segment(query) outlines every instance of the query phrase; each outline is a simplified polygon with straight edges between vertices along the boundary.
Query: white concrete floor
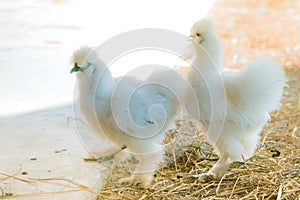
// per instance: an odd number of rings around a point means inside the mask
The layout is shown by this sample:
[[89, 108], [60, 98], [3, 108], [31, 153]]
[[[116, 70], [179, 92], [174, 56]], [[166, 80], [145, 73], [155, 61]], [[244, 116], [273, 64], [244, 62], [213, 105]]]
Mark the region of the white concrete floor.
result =
[[[0, 4], [0, 114], [0, 174], [0, 199], [4, 193], [11, 193], [18, 199], [84, 199], [93, 198], [93, 194], [81, 189], [77, 192], [59, 193], [66, 190], [79, 189], [66, 181], [48, 181], [32, 180], [34, 185], [6, 176], [11, 175], [26, 180], [33, 178], [64, 178], [86, 186], [96, 191], [99, 184], [101, 173], [106, 168], [98, 164], [84, 162], [83, 159], [89, 155], [81, 143], [72, 120], [73, 115], [72, 104], [74, 81], [75, 77], [69, 74], [71, 67], [69, 60], [72, 51], [82, 44], [87, 44], [92, 41], [89, 37], [85, 37], [88, 33], [83, 23], [77, 23], [74, 12], [78, 11], [78, 1], [74, 3], [68, 1], [2, 0]], [[70, 16], [61, 17], [69, 10]], [[59, 192], [56, 194], [40, 194], [48, 192]], [[65, 149], [66, 150], [58, 153], [54, 152]], [[25, 171], [29, 175], [21, 175]], [[31, 158], [37, 158], [32, 162]]]
[[[46, 181], [32, 180], [35, 184], [31, 184], [12, 178], [7, 177], [7, 175], [14, 175], [19, 178], [26, 180], [31, 180], [31, 178], [39, 178], [43, 179], [48, 178], [64, 178], [86, 186], [96, 191], [101, 185], [101, 174], [107, 172], [105, 167], [97, 163], [87, 163], [82, 160], [88, 155], [81, 143], [79, 137], [74, 130], [74, 123], [72, 119], [73, 115], [71, 106], [67, 105], [46, 110], [10, 117], [0, 118], [1, 135], [0, 146], [1, 153], [0, 158], [0, 173], [6, 173], [0, 175], [0, 186], [5, 193], [11, 193], [20, 199], [87, 199], [87, 196], [93, 196], [93, 194], [81, 189], [77, 192], [61, 192], [78, 188], [66, 181]], [[58, 194], [42, 194], [48, 192], [58, 192]], [[22, 172], [27, 172], [27, 175], [22, 175]], [[36, 194], [34, 197], [28, 194]], [[35, 157], [37, 160], [30, 160]]]

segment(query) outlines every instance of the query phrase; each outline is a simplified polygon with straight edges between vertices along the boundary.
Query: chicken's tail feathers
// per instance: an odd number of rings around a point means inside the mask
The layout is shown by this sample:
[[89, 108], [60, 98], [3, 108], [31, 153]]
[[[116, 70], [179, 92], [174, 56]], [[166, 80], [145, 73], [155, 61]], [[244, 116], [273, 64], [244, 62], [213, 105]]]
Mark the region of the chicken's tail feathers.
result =
[[248, 65], [248, 66], [242, 69], [238, 77], [238, 82], [243, 101], [245, 102], [247, 108], [251, 109], [253, 111], [261, 111], [265, 113], [268, 113], [276, 109], [280, 106], [280, 101], [283, 93], [283, 89], [286, 85], [287, 79], [284, 71], [278, 62], [275, 61], [272, 57], [268, 55], [264, 55]]

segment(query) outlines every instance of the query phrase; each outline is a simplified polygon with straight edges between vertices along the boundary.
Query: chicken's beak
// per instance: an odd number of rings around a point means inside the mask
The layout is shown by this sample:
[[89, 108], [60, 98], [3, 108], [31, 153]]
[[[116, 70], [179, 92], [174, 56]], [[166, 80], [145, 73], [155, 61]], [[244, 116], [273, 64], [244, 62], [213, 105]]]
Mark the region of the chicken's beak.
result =
[[75, 63], [73, 68], [71, 69], [70, 74], [74, 72], [83, 71], [83, 68], [79, 67], [77, 63]]
[[194, 40], [194, 36], [192, 35], [191, 34], [188, 38], [188, 41], [190, 41]]

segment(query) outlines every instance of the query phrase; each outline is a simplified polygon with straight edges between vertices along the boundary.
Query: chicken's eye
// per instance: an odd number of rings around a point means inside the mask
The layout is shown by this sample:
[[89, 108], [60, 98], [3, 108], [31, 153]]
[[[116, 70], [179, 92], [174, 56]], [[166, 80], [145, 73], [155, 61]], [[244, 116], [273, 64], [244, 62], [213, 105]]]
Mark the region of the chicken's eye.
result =
[[197, 33], [196, 36], [200, 37], [202, 35], [199, 33]]

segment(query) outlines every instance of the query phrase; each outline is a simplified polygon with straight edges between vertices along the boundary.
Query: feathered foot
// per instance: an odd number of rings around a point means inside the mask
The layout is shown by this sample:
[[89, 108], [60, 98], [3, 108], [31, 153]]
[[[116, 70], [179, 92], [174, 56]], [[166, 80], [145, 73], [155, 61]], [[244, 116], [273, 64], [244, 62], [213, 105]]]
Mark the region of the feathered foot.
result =
[[137, 168], [129, 178], [123, 178], [119, 180], [119, 182], [124, 183], [142, 183], [145, 188], [148, 188], [152, 181], [154, 172], [159, 166], [159, 165], [163, 159], [163, 150], [158, 150], [160, 151], [150, 153], [142, 154], [136, 154], [135, 157], [139, 162]]
[[201, 183], [205, 183], [210, 182], [214, 180], [217, 180], [217, 178], [216, 174], [213, 174], [209, 172], [201, 174], [198, 176], [198, 181]]
[[226, 173], [231, 163], [228, 158], [228, 156], [222, 156], [224, 157], [220, 157], [220, 158], [214, 166], [206, 173], [200, 174], [193, 177], [199, 178], [198, 179], [198, 180], [200, 183], [204, 183], [209, 182], [215, 180], [220, 180]]
[[146, 173], [148, 174], [144, 173], [146, 174], [136, 174], [129, 176], [131, 177], [119, 179], [118, 183], [131, 184], [141, 184], [144, 188], [148, 188], [150, 185], [153, 177], [153, 173]]

